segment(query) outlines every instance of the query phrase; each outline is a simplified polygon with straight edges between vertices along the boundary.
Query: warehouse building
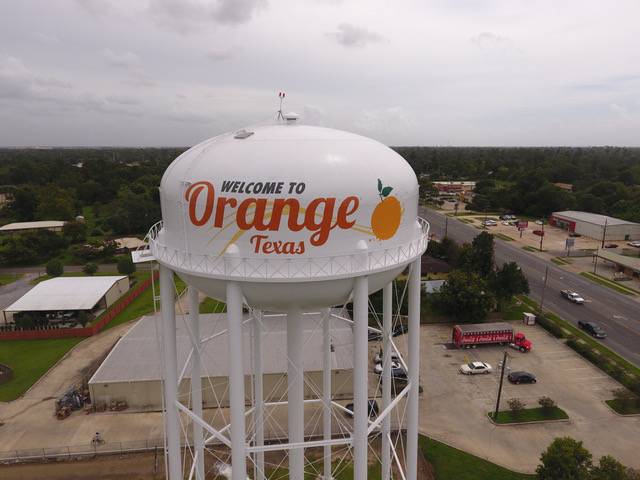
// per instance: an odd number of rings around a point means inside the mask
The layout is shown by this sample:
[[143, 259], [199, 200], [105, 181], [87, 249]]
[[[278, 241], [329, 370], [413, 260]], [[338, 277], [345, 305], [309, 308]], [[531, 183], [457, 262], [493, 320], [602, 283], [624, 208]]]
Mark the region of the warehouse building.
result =
[[129, 278], [125, 276], [96, 276], [84, 277], [59, 277], [40, 282], [19, 299], [4, 310], [4, 319], [5, 323], [13, 321], [15, 316], [26, 315], [39, 316], [47, 319], [49, 324], [63, 323], [73, 327], [80, 312], [96, 316], [113, 304], [130, 288]]
[[[158, 411], [162, 409], [162, 390], [161, 386], [162, 366], [160, 336], [161, 321], [159, 315], [142, 317], [119, 341], [89, 381], [89, 388], [92, 400], [97, 405], [125, 401], [130, 409], [141, 411]], [[226, 333], [227, 320], [226, 314], [200, 314], [200, 331], [203, 339], [208, 338], [201, 351], [203, 400], [205, 408], [227, 407], [229, 403], [228, 380], [228, 341]], [[263, 347], [264, 401], [280, 401], [287, 398], [287, 363], [286, 314], [265, 314], [263, 318]], [[352, 399], [353, 336], [351, 323], [333, 316], [331, 320], [332, 348], [332, 383], [333, 397], [339, 399]], [[304, 342], [305, 398], [317, 398], [322, 389], [323, 357], [322, 319], [320, 313], [304, 313], [303, 318], [305, 331]], [[244, 338], [244, 359], [246, 403], [251, 404], [251, 323], [246, 321], [243, 328]], [[177, 351], [179, 370], [185, 364], [191, 349], [188, 323], [177, 318]], [[179, 398], [187, 404], [190, 394], [190, 367], [185, 370], [179, 389]]]
[[554, 212], [549, 219], [549, 223], [554, 226], [567, 230], [573, 233], [600, 240], [610, 241], [621, 240], [631, 240], [640, 239], [640, 224], [627, 221], [603, 215], [577, 211], [565, 211], [561, 212]]
[[7, 224], [1, 227], [0, 228], [0, 234], [18, 234], [30, 232], [34, 232], [46, 230], [54, 232], [61, 232], [66, 222], [62, 221], [34, 221], [30, 222], [19, 222]]

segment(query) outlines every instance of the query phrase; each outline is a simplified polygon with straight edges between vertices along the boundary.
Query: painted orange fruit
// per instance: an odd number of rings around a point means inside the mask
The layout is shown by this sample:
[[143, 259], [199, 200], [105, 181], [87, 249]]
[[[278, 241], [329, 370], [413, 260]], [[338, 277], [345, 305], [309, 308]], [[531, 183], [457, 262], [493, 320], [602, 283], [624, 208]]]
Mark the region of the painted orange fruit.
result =
[[392, 187], [383, 187], [381, 180], [378, 180], [378, 191], [381, 201], [374, 210], [371, 217], [371, 229], [376, 238], [382, 240], [386, 240], [392, 237], [396, 232], [401, 222], [402, 212], [402, 208], [398, 199], [394, 196], [388, 196], [392, 190]]

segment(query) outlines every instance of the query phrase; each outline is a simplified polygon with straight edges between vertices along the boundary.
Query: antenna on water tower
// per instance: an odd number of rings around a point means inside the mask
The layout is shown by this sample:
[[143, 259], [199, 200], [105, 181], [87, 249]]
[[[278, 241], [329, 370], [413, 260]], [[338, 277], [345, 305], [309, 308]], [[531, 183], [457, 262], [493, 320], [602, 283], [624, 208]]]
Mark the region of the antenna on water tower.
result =
[[285, 118], [282, 112], [282, 107], [283, 101], [285, 97], [285, 92], [280, 92], [279, 91], [278, 96], [280, 100], [279, 109], [277, 113], [277, 120], [285, 120]]

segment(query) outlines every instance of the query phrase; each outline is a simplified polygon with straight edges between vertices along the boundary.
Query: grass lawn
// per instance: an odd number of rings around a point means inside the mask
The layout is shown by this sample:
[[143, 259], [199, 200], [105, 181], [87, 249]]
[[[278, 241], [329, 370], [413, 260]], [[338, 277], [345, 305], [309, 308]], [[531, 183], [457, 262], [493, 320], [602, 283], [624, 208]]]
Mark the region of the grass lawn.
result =
[[214, 313], [221, 313], [226, 311], [226, 307], [225, 303], [221, 302], [207, 296], [200, 304], [199, 309], [199, 313], [203, 314]]
[[640, 414], [640, 399], [636, 399], [635, 401], [625, 401], [617, 399], [613, 399], [611, 400], [606, 400], [607, 405], [609, 405], [613, 410], [622, 415], [635, 415]]
[[[354, 479], [353, 466], [350, 462], [345, 461], [338, 464], [336, 461], [332, 466], [333, 479], [338, 480], [350, 480]], [[273, 469], [265, 468], [267, 478], [280, 480], [289, 479], [287, 467], [280, 467]], [[305, 480], [316, 480], [322, 472], [322, 460], [314, 461], [315, 472], [310, 471], [313, 469], [308, 465], [304, 467], [306, 471], [304, 476]], [[377, 480], [381, 479], [381, 467], [379, 463], [369, 465], [367, 476], [367, 480]]]
[[[526, 245], [520, 248], [529, 252], [533, 252], [535, 253], [540, 251], [539, 248], [536, 248], [529, 245]], [[545, 251], [547, 251], [543, 249], [543, 253]]]
[[551, 259], [551, 262], [555, 264], [560, 266], [567, 265], [570, 263], [564, 259], [559, 257], [555, 257]]
[[537, 309], [519, 299], [514, 301], [509, 305], [503, 309], [502, 314], [504, 320], [509, 321], [513, 321], [522, 320], [525, 312], [534, 313]]
[[537, 476], [517, 473], [475, 456], [426, 437], [419, 436], [419, 446], [424, 456], [433, 467], [437, 480], [533, 480]]
[[[149, 314], [154, 311], [153, 298], [153, 288], [150, 286], [143, 292], [105, 327], [103, 331], [141, 317], [141, 316]], [[178, 276], [174, 277], [178, 294], [182, 293], [187, 286]], [[138, 284], [150, 276], [149, 270], [135, 273], [138, 279]], [[159, 296], [159, 284], [156, 282], [156, 292]]]
[[7, 383], [0, 386], [0, 401], [10, 401], [16, 399], [32, 386], [37, 380], [67, 352], [83, 339], [77, 338], [64, 339], [25, 340], [5, 341], [0, 341], [0, 362], [11, 367], [14, 372], [14, 378]]
[[496, 423], [500, 424], [517, 423], [523, 423], [541, 421], [567, 419], [569, 418], [565, 411], [558, 407], [555, 407], [551, 409], [545, 409], [541, 407], [537, 408], [525, 409], [517, 413], [510, 411], [499, 411], [496, 419], [493, 418], [493, 412], [489, 412], [487, 415]]
[[508, 235], [497, 232], [492, 234], [495, 237], [504, 241], [514, 241], [514, 239]]
[[640, 292], [625, 286], [619, 284], [609, 279], [600, 275], [589, 272], [580, 272], [580, 275], [590, 280], [595, 283], [612, 289], [622, 294], [634, 296]]
[[23, 276], [20, 274], [0, 274], [0, 286], [11, 284]]

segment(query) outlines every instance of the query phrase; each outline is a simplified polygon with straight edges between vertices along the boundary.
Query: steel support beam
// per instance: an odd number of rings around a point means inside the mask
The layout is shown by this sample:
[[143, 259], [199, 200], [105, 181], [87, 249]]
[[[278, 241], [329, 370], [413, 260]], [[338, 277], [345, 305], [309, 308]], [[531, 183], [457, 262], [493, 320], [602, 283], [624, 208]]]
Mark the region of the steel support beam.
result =
[[[304, 328], [300, 308], [291, 307], [287, 312], [287, 345], [288, 367], [287, 379], [288, 383], [288, 421], [289, 443], [295, 444], [304, 442], [304, 381], [303, 358], [303, 346]], [[292, 448], [289, 452], [289, 480], [304, 480], [304, 448]]]
[[356, 277], [353, 295], [354, 333], [354, 371], [353, 375], [354, 391], [354, 421], [353, 440], [354, 480], [366, 480], [368, 465], [368, 441], [367, 430], [369, 417], [368, 412], [368, 280], [366, 276]]
[[407, 409], [407, 433], [406, 464], [407, 480], [417, 480], [417, 464], [419, 409], [419, 383], [420, 361], [420, 300], [421, 268], [421, 257], [412, 262], [408, 285], [408, 368], [408, 378], [411, 385], [408, 398]]

